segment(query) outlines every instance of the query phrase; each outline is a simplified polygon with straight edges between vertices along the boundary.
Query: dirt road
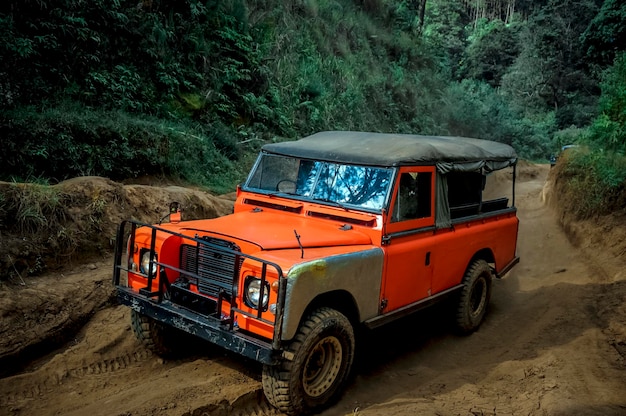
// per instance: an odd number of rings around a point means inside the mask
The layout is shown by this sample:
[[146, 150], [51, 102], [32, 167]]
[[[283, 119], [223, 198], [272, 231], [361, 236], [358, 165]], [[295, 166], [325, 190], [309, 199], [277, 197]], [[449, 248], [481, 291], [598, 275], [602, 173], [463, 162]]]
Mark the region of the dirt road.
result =
[[[626, 323], [626, 274], [589, 257], [589, 252], [574, 248], [559, 227], [552, 211], [542, 203], [541, 195], [548, 172], [548, 167], [539, 167], [537, 176], [520, 182], [517, 191], [517, 204], [521, 221], [518, 252], [522, 260], [504, 279], [495, 282], [490, 312], [479, 331], [468, 337], [453, 336], [444, 308], [432, 309], [369, 335], [357, 363], [354, 379], [340, 402], [322, 415], [601, 415], [626, 415], [626, 347], [615, 331]], [[200, 343], [190, 346], [189, 356], [176, 360], [164, 360], [139, 347], [130, 330], [128, 308], [108, 304], [93, 315], [72, 342], [27, 366], [22, 373], [0, 379], [0, 415], [168, 415], [279, 415], [262, 400], [259, 366]], [[93, 264], [89, 271], [60, 277], [57, 286], [94, 285], [92, 291], [108, 291], [110, 264]], [[71, 308], [78, 308], [81, 302], [74, 299]]]

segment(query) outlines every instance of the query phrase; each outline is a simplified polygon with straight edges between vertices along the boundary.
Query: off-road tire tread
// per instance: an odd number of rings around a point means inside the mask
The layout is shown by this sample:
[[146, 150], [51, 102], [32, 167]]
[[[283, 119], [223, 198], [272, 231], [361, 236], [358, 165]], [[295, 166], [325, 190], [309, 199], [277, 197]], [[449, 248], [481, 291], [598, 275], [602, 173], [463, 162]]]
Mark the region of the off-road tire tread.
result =
[[[489, 304], [491, 295], [492, 273], [489, 265], [484, 259], [479, 259], [472, 262], [468, 268], [462, 281], [463, 287], [459, 296], [459, 300], [456, 315], [456, 329], [461, 335], [469, 334], [477, 330], [483, 321]], [[468, 315], [468, 304], [471, 300], [472, 291], [475, 281], [485, 274], [485, 281], [487, 288], [487, 295], [483, 310], [479, 319], [475, 323]]]
[[350, 361], [343, 375], [339, 375], [340, 379], [336, 385], [336, 389], [328, 403], [331, 404], [338, 396], [349, 377], [354, 357], [355, 337], [349, 320], [342, 313], [330, 308], [324, 307], [313, 311], [301, 325], [293, 340], [287, 348], [287, 352], [294, 354], [294, 361], [284, 359], [281, 364], [273, 366], [267, 365], [263, 367], [262, 385], [264, 393], [270, 404], [287, 415], [299, 415], [306, 414], [315, 409], [309, 409], [305, 406], [303, 398], [299, 396], [299, 391], [295, 383], [299, 381], [291, 378], [292, 372], [296, 366], [301, 365], [300, 361], [306, 359], [306, 354], [298, 354], [301, 347], [316, 329], [322, 325], [325, 320], [335, 320], [344, 328], [351, 328], [347, 333], [352, 351], [348, 352]]
[[163, 357], [172, 357], [176, 352], [176, 340], [171, 338], [176, 337], [176, 333], [163, 325], [144, 315], [131, 309], [131, 325], [137, 339], [148, 349], [157, 355]]

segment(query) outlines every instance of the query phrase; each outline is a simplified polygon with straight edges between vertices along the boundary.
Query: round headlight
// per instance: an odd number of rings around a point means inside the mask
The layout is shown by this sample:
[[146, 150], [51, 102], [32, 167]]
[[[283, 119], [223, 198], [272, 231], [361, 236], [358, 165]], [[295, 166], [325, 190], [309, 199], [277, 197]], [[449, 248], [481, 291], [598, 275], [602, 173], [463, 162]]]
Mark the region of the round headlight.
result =
[[[141, 258], [140, 269], [142, 273], [147, 274], [150, 266], [150, 251], [145, 251], [147, 252], [144, 252]], [[151, 270], [153, 275], [157, 273], [157, 267], [158, 267], [156, 263], [157, 259], [157, 255], [153, 253], [152, 260], [152, 270]]]
[[[249, 278], [247, 286], [245, 290], [246, 302], [250, 307], [258, 308], [261, 295], [261, 280], [254, 278]], [[261, 306], [265, 310], [267, 307], [269, 296], [269, 286], [266, 282], [265, 286]]]

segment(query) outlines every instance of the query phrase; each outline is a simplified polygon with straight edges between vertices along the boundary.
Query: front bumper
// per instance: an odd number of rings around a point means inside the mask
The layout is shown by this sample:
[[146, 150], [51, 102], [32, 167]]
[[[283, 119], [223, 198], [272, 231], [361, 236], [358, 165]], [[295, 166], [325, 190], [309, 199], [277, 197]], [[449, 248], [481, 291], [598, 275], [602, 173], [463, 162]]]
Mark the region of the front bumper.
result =
[[235, 329], [231, 330], [230, 325], [222, 323], [219, 319], [200, 315], [177, 305], [165, 299], [158, 302], [149, 298], [141, 296], [131, 289], [117, 285], [117, 297], [120, 303], [128, 306], [137, 312], [219, 346], [236, 353], [264, 364], [273, 365], [277, 363], [279, 352], [273, 349], [271, 344], [248, 335]]

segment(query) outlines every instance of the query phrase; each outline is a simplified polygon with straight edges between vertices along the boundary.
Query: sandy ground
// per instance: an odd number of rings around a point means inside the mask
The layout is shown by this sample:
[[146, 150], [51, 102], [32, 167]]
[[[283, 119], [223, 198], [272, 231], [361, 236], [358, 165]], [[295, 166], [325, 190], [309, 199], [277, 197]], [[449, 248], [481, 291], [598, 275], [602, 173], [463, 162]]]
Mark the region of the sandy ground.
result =
[[[543, 193], [549, 168], [545, 166], [536, 168], [538, 173], [520, 181], [516, 193], [521, 222], [518, 249], [522, 261], [504, 279], [495, 281], [490, 311], [481, 329], [469, 337], [454, 336], [445, 310], [438, 306], [368, 335], [356, 365], [354, 378], [340, 402], [321, 415], [626, 415], [626, 278], [622, 258], [614, 256], [600, 242], [588, 243], [571, 229], [570, 237], [578, 235], [575, 247], [571, 244]], [[109, 301], [111, 262], [88, 264], [64, 275], [32, 279], [26, 287], [6, 285], [0, 287], [0, 312], [13, 326], [13, 330], [3, 329], [4, 349], [19, 349], [20, 338], [26, 342], [30, 333], [46, 326], [48, 332], [62, 337], [67, 326], [81, 328], [70, 341], [38, 359], [25, 362], [5, 360], [0, 383], [0, 415], [279, 415], [262, 398], [259, 366], [199, 342], [190, 346], [189, 355], [175, 360], [164, 360], [141, 348], [130, 330], [128, 309]], [[11, 314], [25, 297], [32, 305], [32, 313]], [[56, 344], [44, 340], [30, 350], [34, 353]], [[61, 326], [58, 316], [67, 317]]]

